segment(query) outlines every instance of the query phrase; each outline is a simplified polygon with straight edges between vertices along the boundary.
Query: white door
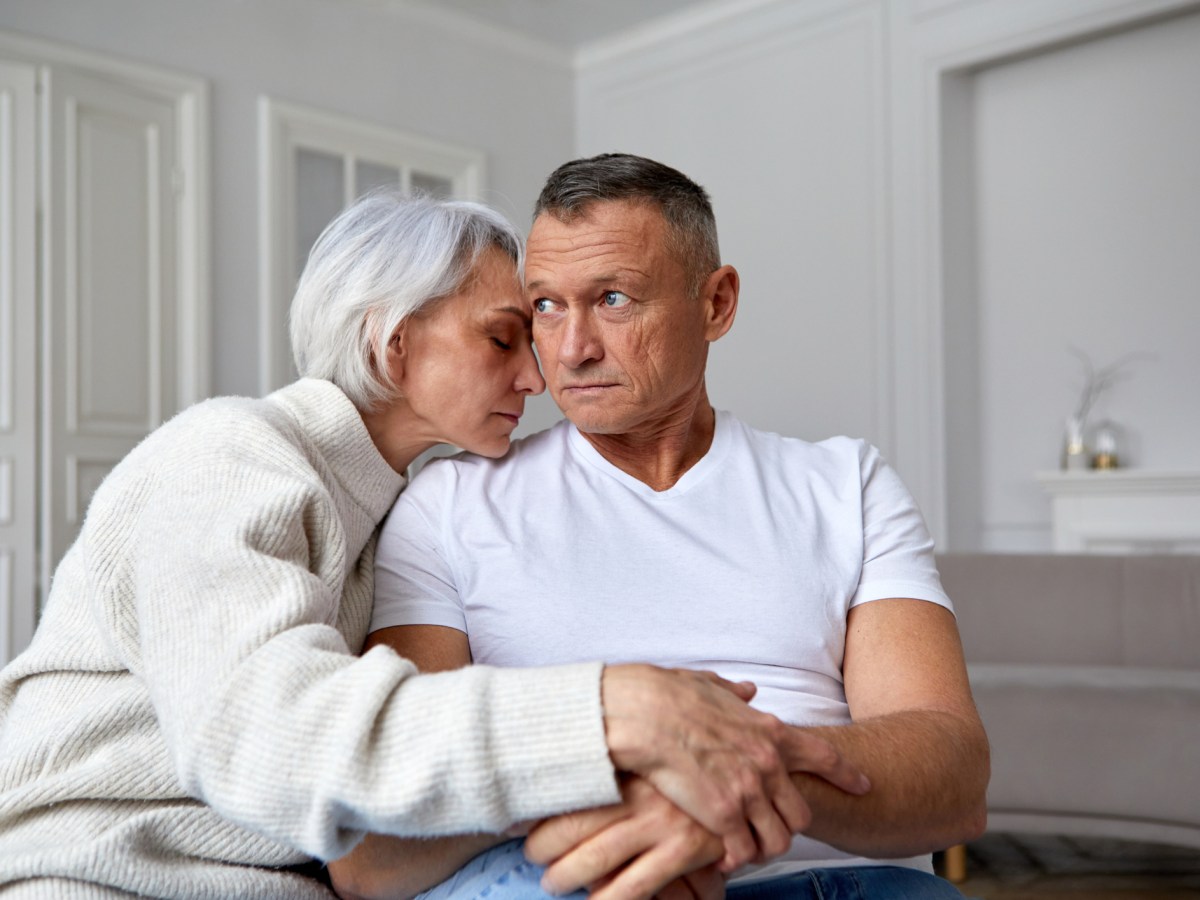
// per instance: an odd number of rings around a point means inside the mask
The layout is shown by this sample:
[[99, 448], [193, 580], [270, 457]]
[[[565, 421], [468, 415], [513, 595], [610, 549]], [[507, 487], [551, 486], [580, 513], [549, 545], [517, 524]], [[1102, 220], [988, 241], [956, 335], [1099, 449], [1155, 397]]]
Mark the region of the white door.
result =
[[36, 67], [0, 61], [0, 664], [25, 645], [32, 634], [36, 611], [36, 485], [37, 479], [36, 402], [37, 362], [36, 329]]
[[48, 151], [43, 304], [42, 538], [45, 582], [78, 531], [92, 493], [111, 468], [147, 434], [178, 409], [177, 341], [178, 283], [176, 268], [177, 229], [174, 107], [170, 101], [66, 67], [46, 67], [43, 94]]

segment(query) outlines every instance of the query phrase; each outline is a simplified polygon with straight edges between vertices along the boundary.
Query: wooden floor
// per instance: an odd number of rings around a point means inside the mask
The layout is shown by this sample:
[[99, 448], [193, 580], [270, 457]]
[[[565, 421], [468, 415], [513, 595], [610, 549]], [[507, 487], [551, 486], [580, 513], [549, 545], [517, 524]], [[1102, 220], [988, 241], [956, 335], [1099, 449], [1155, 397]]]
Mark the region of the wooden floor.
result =
[[990, 834], [968, 846], [968, 880], [958, 886], [967, 897], [982, 900], [1200, 900], [1200, 851], [1150, 844], [1097, 839], [1086, 839], [1024, 834]]

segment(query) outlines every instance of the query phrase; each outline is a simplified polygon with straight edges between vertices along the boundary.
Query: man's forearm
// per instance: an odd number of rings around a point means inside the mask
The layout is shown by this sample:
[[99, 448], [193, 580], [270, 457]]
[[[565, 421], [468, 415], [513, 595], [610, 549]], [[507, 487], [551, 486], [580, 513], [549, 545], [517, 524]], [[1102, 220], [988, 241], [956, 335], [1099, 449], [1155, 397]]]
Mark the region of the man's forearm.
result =
[[990, 768], [987, 739], [978, 724], [946, 711], [908, 711], [886, 715], [845, 726], [801, 729], [825, 738], [871, 778], [872, 788], [866, 795], [852, 796], [818, 777], [802, 772], [791, 776], [807, 800], [814, 816], [805, 834], [846, 851], [873, 858], [892, 858], [922, 854], [974, 839], [986, 826], [985, 797]]
[[508, 839], [501, 835], [481, 834], [424, 839], [404, 838], [369, 834], [350, 854], [329, 864], [329, 871], [334, 888], [343, 900], [407, 900], [445, 880], [475, 856]]

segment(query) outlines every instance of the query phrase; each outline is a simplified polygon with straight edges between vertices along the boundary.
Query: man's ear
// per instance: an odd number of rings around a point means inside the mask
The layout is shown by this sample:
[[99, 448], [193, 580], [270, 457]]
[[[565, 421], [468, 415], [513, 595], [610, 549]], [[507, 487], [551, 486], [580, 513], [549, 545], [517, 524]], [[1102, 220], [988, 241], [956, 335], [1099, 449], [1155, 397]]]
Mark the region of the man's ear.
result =
[[705, 308], [705, 336], [707, 341], [714, 342], [727, 333], [732, 326], [737, 310], [740, 281], [736, 269], [730, 265], [724, 265], [716, 270], [706, 279], [701, 295]]

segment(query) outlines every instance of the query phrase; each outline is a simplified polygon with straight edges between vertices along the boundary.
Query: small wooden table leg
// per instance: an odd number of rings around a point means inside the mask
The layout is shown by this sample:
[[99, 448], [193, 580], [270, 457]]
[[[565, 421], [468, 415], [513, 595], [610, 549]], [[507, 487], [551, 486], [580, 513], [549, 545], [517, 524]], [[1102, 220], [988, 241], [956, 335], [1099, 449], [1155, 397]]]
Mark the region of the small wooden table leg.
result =
[[966, 880], [967, 872], [967, 853], [965, 844], [959, 844], [944, 850], [944, 862], [945, 878], [951, 882], [958, 884]]

